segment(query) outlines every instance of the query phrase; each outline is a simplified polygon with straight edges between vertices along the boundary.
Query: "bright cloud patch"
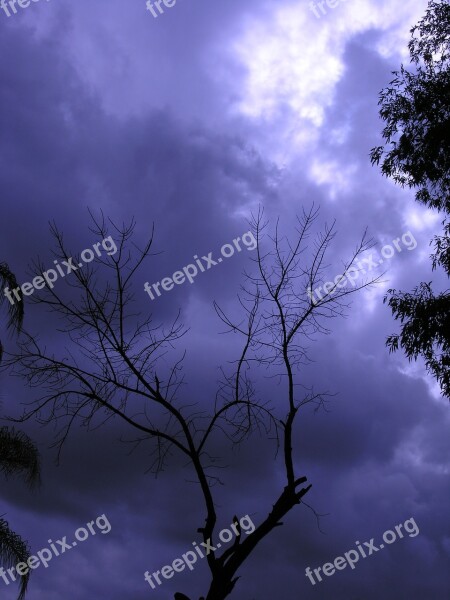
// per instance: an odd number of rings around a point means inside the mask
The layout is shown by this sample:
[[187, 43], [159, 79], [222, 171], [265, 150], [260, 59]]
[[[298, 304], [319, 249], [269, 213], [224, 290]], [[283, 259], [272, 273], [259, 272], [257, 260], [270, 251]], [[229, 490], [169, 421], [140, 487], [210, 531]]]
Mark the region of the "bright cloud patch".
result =
[[275, 8], [272, 21], [249, 19], [243, 36], [234, 43], [234, 53], [247, 70], [248, 75], [236, 108], [247, 116], [265, 119], [274, 119], [288, 107], [299, 117], [319, 126], [323, 122], [324, 110], [332, 103], [334, 89], [344, 72], [343, 56], [346, 45], [354, 35], [372, 29], [379, 29], [384, 33], [377, 49], [381, 55], [403, 54], [410, 27], [422, 13], [426, 3], [413, 0], [394, 5], [386, 0], [378, 3], [367, 0], [361, 0], [338, 5], [317, 20], [305, 2]]

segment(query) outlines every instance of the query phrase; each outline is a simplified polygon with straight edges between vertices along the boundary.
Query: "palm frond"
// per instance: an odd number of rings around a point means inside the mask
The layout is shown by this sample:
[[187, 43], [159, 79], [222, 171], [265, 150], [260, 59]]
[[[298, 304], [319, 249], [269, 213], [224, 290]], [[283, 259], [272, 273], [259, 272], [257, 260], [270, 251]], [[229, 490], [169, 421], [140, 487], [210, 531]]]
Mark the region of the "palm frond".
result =
[[[8, 327], [20, 331], [22, 327], [24, 315], [24, 305], [22, 300], [18, 301], [16, 300], [12, 305], [8, 300], [8, 311], [9, 315], [8, 322]], [[10, 269], [7, 263], [1, 261], [0, 266], [0, 305], [5, 299], [3, 292], [4, 287], [8, 287], [10, 290], [19, 287], [15, 276]], [[19, 294], [22, 297], [21, 291]]]
[[[21, 562], [26, 563], [30, 555], [30, 551], [26, 542], [17, 534], [11, 530], [7, 522], [4, 518], [0, 517], [0, 564], [7, 569], [15, 566]], [[20, 583], [18, 600], [24, 600], [25, 595], [27, 588], [30, 575], [30, 569], [27, 574], [20, 577]]]
[[0, 472], [3, 472], [7, 477], [13, 475], [23, 475], [28, 484], [32, 486], [40, 482], [40, 457], [39, 452], [32, 440], [24, 433], [5, 426], [0, 428]]

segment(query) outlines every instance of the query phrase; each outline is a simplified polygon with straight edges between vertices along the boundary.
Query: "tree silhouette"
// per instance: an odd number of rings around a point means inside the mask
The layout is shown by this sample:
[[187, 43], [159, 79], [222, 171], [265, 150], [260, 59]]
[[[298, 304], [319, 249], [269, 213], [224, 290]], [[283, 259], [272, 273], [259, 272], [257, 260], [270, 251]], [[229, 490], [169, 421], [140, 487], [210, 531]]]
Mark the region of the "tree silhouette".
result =
[[[24, 308], [23, 301], [19, 302], [15, 302], [14, 304], [8, 303], [8, 323], [7, 321], [8, 328], [20, 331], [23, 323], [24, 313]], [[0, 289], [2, 290], [6, 287], [13, 289], [19, 287], [15, 276], [9, 267], [7, 263], [3, 262], [0, 265]], [[5, 297], [0, 292], [0, 305], [5, 302]], [[0, 339], [0, 363], [2, 358], [3, 347]], [[18, 295], [22, 296], [21, 291]]]
[[[59, 424], [56, 442], [60, 451], [76, 421], [97, 426], [115, 416], [137, 434], [136, 444], [153, 443], [154, 456], [150, 468], [157, 472], [165, 466], [172, 452], [176, 451], [186, 457], [198, 483], [204, 514], [203, 524], [198, 530], [206, 544], [217, 537], [217, 499], [211, 467], [217, 465], [219, 457], [211, 457], [212, 437], [224, 433], [231, 446], [245, 442], [255, 430], [262, 431], [270, 444], [276, 443], [281, 450], [284, 484], [274, 495], [271, 511], [245, 540], [239, 531], [233, 544], [220, 554], [218, 550], [209, 551], [206, 556], [211, 578], [205, 600], [223, 600], [231, 594], [240, 576], [238, 572], [258, 544], [281, 523], [289, 511], [302, 502], [310, 487], [293, 459], [293, 447], [296, 437], [295, 421], [301, 408], [311, 404], [317, 410], [327, 402], [329, 394], [299, 386], [297, 372], [308, 360], [307, 345], [316, 334], [330, 333], [323, 323], [328, 319], [345, 314], [348, 296], [378, 280], [362, 281], [359, 286], [347, 289], [339, 281], [328, 287], [324, 296], [314, 302], [306, 292], [323, 283], [326, 254], [336, 234], [334, 223], [313, 236], [313, 227], [319, 211], [313, 207], [299, 218], [294, 243], [280, 235], [278, 222], [272, 237], [266, 234], [267, 225], [261, 210], [251, 223], [258, 249], [253, 272], [246, 275], [246, 285], [239, 297], [243, 318], [235, 323], [216, 302], [216, 312], [229, 331], [242, 337], [242, 350], [233, 368], [223, 369], [214, 406], [193, 400], [184, 393], [182, 370], [183, 351], [177, 349], [185, 332], [178, 314], [169, 326], [155, 325], [151, 316], [143, 319], [135, 312], [132, 285], [139, 268], [150, 254], [154, 233], [141, 251], [130, 241], [135, 223], [119, 228], [109, 221], [115, 232], [117, 252], [75, 271], [65, 282], [71, 294], [64, 294], [63, 286], [39, 290], [29, 300], [57, 312], [71, 341], [71, 350], [50, 352], [28, 333], [21, 334], [19, 353], [9, 357], [7, 363], [15, 373], [26, 378], [30, 386], [44, 388], [45, 392], [27, 408], [18, 421], [38, 416], [43, 422]], [[270, 403], [259, 396], [252, 375], [260, 366], [282, 378], [285, 397]], [[342, 267], [343, 275], [353, 269], [358, 257], [373, 245], [364, 235], [351, 257]], [[64, 245], [62, 235], [53, 227], [56, 244], [55, 258], [67, 259], [74, 255]], [[108, 236], [108, 223], [103, 217], [91, 229], [101, 240]], [[34, 264], [35, 273], [43, 272], [43, 264]], [[167, 368], [169, 352], [173, 357], [172, 365]], [[176, 599], [188, 597], [177, 591]]]
[[[444, 214], [442, 235], [434, 237], [434, 252], [431, 256], [433, 272], [439, 266], [450, 276], [450, 173], [450, 4], [446, 1], [429, 1], [425, 16], [411, 31], [412, 36], [409, 45], [411, 72], [402, 65], [399, 72], [394, 72], [395, 78], [380, 94], [380, 116], [386, 124], [382, 134], [387, 146], [374, 147], [371, 152], [372, 165], [381, 163], [381, 172], [401, 185], [416, 189], [416, 201]], [[384, 300], [390, 307], [394, 316], [401, 324], [401, 333], [389, 336], [386, 344], [392, 352], [401, 347], [410, 360], [423, 356], [428, 370], [433, 374], [440, 384], [443, 394], [450, 398], [450, 295], [448, 290], [435, 294], [432, 289], [432, 282], [422, 282], [409, 294], [390, 288]]]
[[[31, 488], [40, 481], [40, 467], [38, 450], [28, 436], [11, 428], [4, 427], [0, 429], [0, 470], [7, 477], [14, 475], [22, 475]], [[26, 563], [30, 555], [28, 545], [19, 535], [12, 531], [4, 518], [0, 516], [0, 563], [5, 568], [10, 568], [21, 562]], [[20, 589], [18, 599], [23, 600], [27, 588], [30, 575], [30, 570], [28, 573], [20, 577]]]
[[[20, 475], [25, 478], [28, 485], [32, 487], [40, 481], [40, 463], [38, 450], [28, 436], [11, 428], [5, 427], [0, 427], [0, 470], [7, 478], [14, 475]], [[21, 562], [26, 562], [30, 555], [29, 549], [26, 542], [10, 528], [8, 522], [0, 516], [0, 565], [4, 568], [10, 568]], [[23, 324], [24, 310], [22, 302], [13, 306], [9, 305], [9, 313], [8, 326], [19, 332]], [[17, 280], [6, 263], [0, 263], [0, 284], [2, 289], [5, 285], [11, 288], [17, 287]], [[30, 575], [30, 570], [28, 573], [20, 577], [20, 586], [18, 599], [23, 600], [26, 592]], [[0, 362], [2, 354], [2, 345], [0, 341]], [[4, 297], [0, 296], [0, 304]]]

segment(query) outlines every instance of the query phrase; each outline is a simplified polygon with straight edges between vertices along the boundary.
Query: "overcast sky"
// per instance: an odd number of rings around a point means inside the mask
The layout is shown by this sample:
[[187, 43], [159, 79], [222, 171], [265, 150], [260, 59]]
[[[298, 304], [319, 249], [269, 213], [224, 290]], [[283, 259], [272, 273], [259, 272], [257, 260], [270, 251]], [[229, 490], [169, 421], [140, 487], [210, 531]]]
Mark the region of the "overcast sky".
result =
[[[370, 164], [369, 150], [382, 142], [377, 97], [407, 55], [408, 32], [425, 11], [424, 0], [342, 0], [317, 18], [307, 1], [179, 0], [155, 19], [142, 0], [40, 0], [9, 14], [0, 9], [1, 260], [8, 263], [21, 283], [29, 281], [28, 265], [38, 257], [52, 266], [50, 220], [62, 230], [73, 256], [94, 244], [89, 213], [104, 214], [119, 223], [136, 219], [135, 242], [141, 245], [155, 224], [154, 255], [135, 279], [136, 301], [142, 314], [168, 324], [179, 311], [189, 332], [168, 358], [175, 359], [187, 350], [182, 402], [212, 405], [221, 366], [236, 357], [240, 349], [234, 336], [226, 336], [212, 305], [215, 300], [239, 316], [237, 295], [254, 253], [246, 249], [152, 302], [143, 289], [193, 261], [193, 255], [217, 254], [220, 247], [249, 230], [248, 219], [262, 206], [271, 225], [279, 216], [281, 232], [292, 235], [295, 216], [313, 204], [320, 207], [319, 226], [336, 220], [337, 233], [330, 256], [329, 277], [337, 275], [366, 228], [377, 244], [374, 253], [398, 238], [406, 242], [369, 275], [387, 274], [378, 287], [355, 294], [347, 318], [328, 323], [332, 333], [310, 342], [311, 364], [299, 371], [297, 381], [336, 393], [325, 412], [306, 408], [299, 416], [294, 454], [297, 470], [313, 484], [306, 501], [322, 516], [319, 531], [313, 511], [299, 505], [257, 549], [239, 573], [241, 577], [231, 598], [246, 600], [305, 599], [356, 600], [445, 599], [450, 591], [449, 461], [450, 453], [450, 416], [448, 404], [420, 363], [410, 365], [401, 354], [389, 355], [384, 339], [399, 328], [382, 298], [389, 287], [410, 290], [420, 281], [439, 281], [439, 274], [431, 274], [429, 241], [439, 226], [439, 215], [425, 211], [414, 200], [414, 193], [397, 187]], [[157, 479], [148, 471], [151, 461], [147, 447], [130, 455], [130, 431], [112, 419], [94, 432], [75, 426], [57, 467], [52, 428], [30, 421], [20, 427], [36, 440], [43, 457], [42, 488], [31, 494], [19, 480], [0, 483], [0, 511], [37, 553], [51, 539], [72, 538], [75, 530], [105, 513], [112, 527], [108, 534], [94, 536], [32, 573], [28, 600], [118, 600], [171, 599], [177, 590], [196, 600], [207, 591], [208, 574], [206, 560], [151, 590], [143, 573], [156, 571], [190, 549], [204, 518], [200, 497], [191, 472], [177, 453]], [[220, 525], [226, 527], [233, 515], [250, 515], [256, 525], [264, 518], [284, 484], [281, 457], [275, 458], [273, 442], [258, 434], [237, 451], [220, 439], [216, 446], [223, 458], [222, 487], [216, 487]], [[373, 537], [378, 546], [384, 532], [413, 517], [421, 533], [405, 537], [313, 586], [305, 574]], [[55, 316], [27, 302], [25, 325], [53, 351], [60, 354], [72, 343]], [[2, 414], [20, 415], [20, 404], [38, 397], [39, 389], [27, 389], [23, 381], [2, 373], [0, 383]], [[284, 398], [285, 388], [262, 372], [255, 373], [257, 391]], [[18, 590], [0, 580], [0, 598], [13, 600]], [[14, 340], [1, 333], [6, 349], [14, 349]]]

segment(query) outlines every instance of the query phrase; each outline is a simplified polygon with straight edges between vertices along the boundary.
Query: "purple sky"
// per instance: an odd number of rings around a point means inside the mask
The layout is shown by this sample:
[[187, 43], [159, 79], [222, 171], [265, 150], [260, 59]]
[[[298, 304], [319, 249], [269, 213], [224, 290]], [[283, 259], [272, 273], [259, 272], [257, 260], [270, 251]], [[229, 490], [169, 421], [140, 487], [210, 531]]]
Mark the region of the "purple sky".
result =
[[[280, 215], [283, 231], [290, 233], [294, 216], [313, 203], [321, 206], [320, 223], [336, 219], [338, 232], [331, 255], [330, 276], [334, 277], [366, 227], [380, 247], [411, 231], [418, 247], [397, 252], [387, 263], [386, 282], [355, 296], [348, 318], [333, 321], [331, 334], [310, 345], [313, 363], [301, 372], [301, 380], [336, 393], [328, 412], [305, 409], [298, 421], [297, 468], [314, 485], [306, 500], [323, 516], [320, 533], [313, 513], [299, 505], [278, 529], [259, 546], [243, 569], [233, 598], [245, 600], [306, 599], [358, 600], [393, 599], [444, 600], [450, 593], [449, 456], [450, 407], [420, 363], [410, 365], [401, 354], [389, 356], [384, 339], [398, 328], [382, 299], [388, 286], [409, 290], [420, 281], [439, 280], [439, 274], [431, 275], [428, 243], [439, 225], [439, 216], [421, 209], [409, 190], [401, 190], [370, 165], [369, 150], [381, 142], [377, 95], [406, 56], [410, 29], [427, 7], [423, 0], [346, 0], [317, 19], [306, 2], [180, 0], [155, 20], [142, 0], [40, 0], [8, 17], [0, 9], [0, 117], [2, 225], [0, 260], [8, 262], [20, 282], [28, 281], [27, 265], [38, 256], [51, 265], [49, 221], [57, 221], [74, 255], [97, 241], [90, 232], [88, 208], [121, 222], [135, 216], [137, 242], [145, 240], [155, 222], [155, 250], [164, 252], [150, 261], [137, 281], [136, 296], [142, 313], [153, 312], [156, 321], [169, 321], [179, 309], [190, 332], [177, 350], [187, 349], [184, 397], [208, 404], [215, 395], [218, 366], [235, 357], [239, 347], [233, 337], [220, 335], [224, 328], [213, 310], [214, 299], [237, 314], [236, 296], [252, 254], [246, 250], [152, 303], [142, 289], [145, 281], [153, 283], [189, 263], [194, 255], [214, 252], [249, 229], [247, 219], [261, 204], [272, 223]], [[42, 490], [32, 495], [18, 480], [0, 484], [0, 509], [15, 530], [28, 539], [34, 552], [46, 546], [48, 539], [72, 538], [75, 530], [105, 512], [113, 528], [109, 534], [95, 536], [32, 574], [28, 600], [172, 599], [175, 590], [199, 598], [208, 580], [206, 560], [152, 591], [143, 578], [144, 571], [160, 569], [188, 550], [203, 519], [197, 489], [182, 458], [177, 454], [157, 480], [148, 473], [149, 457], [145, 448], [131, 455], [120, 439], [128, 431], [113, 419], [96, 432], [75, 428], [56, 467], [51, 430], [31, 421], [21, 427], [37, 441], [43, 456]], [[256, 525], [263, 519], [282, 484], [282, 466], [269, 440], [256, 435], [236, 453], [222, 439], [216, 443], [227, 467], [219, 495], [219, 521], [225, 528], [233, 515], [251, 515]], [[312, 587], [305, 574], [306, 567], [316, 568], [355, 547], [355, 540], [379, 542], [383, 532], [413, 517], [421, 534], [405, 538]], [[70, 343], [53, 318], [38, 307], [27, 306], [26, 326], [56, 351]], [[21, 380], [1, 375], [2, 413], [19, 415], [21, 403], [37, 397]], [[0, 599], [13, 600], [18, 590], [0, 581]], [[259, 389], [283, 393], [259, 373]], [[1, 333], [8, 349], [15, 344]]]

